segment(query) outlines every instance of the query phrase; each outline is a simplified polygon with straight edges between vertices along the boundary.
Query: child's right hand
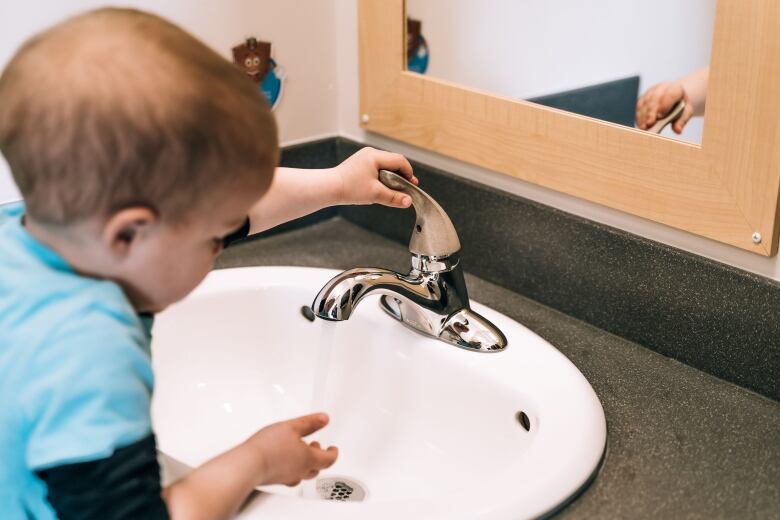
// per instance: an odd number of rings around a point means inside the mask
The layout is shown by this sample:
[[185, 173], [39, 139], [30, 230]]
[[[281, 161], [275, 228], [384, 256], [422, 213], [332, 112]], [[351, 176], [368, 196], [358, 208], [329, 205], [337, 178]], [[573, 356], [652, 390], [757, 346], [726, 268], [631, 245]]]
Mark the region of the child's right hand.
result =
[[264, 428], [239, 445], [207, 462], [184, 477], [165, 488], [162, 494], [172, 519], [208, 518], [221, 519], [232, 518], [251, 492], [257, 485], [276, 484], [297, 485], [301, 480], [313, 478], [323, 469], [332, 466], [339, 452], [334, 446], [323, 451], [317, 442], [308, 443], [301, 438], [322, 429], [329, 421], [327, 414], [318, 413], [276, 423]]
[[326, 426], [329, 421], [328, 416], [322, 412], [272, 424], [262, 429], [245, 442], [255, 448], [260, 456], [261, 470], [258, 485], [281, 484], [295, 487], [301, 480], [315, 478], [320, 470], [330, 467], [335, 461], [338, 455], [338, 449], [332, 446], [323, 450], [317, 441], [308, 443], [302, 439]]
[[639, 98], [636, 109], [636, 117], [637, 127], [643, 130], [647, 130], [659, 119], [664, 117], [680, 99], [686, 100], [686, 106], [679, 118], [671, 125], [675, 133], [680, 134], [688, 121], [694, 114], [694, 107], [690, 102], [682, 81], [668, 81], [656, 84], [652, 87]]

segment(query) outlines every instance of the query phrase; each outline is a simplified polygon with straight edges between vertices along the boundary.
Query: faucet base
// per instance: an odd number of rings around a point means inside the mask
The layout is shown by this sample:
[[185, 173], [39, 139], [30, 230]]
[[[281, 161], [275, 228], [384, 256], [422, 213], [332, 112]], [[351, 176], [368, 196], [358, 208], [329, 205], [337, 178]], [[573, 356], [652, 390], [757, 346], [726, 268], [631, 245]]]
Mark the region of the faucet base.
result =
[[[450, 316], [435, 320], [433, 314], [400, 297], [387, 295], [383, 295], [380, 299], [380, 307], [388, 314], [416, 332], [445, 342], [473, 352], [496, 353], [505, 350], [507, 346], [507, 340], [498, 328], [485, 318], [468, 308], [462, 309]], [[433, 330], [432, 324], [438, 322], [439, 330]]]

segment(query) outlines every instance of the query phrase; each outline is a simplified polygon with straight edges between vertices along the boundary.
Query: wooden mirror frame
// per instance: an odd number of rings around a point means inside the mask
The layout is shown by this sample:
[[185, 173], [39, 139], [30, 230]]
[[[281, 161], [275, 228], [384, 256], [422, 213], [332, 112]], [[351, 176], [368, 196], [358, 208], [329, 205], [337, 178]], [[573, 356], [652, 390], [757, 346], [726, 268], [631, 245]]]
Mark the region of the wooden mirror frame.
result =
[[367, 130], [482, 167], [763, 255], [772, 257], [778, 249], [780, 183], [780, 0], [718, 0], [712, 50], [702, 145], [697, 145], [527, 102], [473, 89], [406, 71], [405, 0], [358, 0], [361, 126]]

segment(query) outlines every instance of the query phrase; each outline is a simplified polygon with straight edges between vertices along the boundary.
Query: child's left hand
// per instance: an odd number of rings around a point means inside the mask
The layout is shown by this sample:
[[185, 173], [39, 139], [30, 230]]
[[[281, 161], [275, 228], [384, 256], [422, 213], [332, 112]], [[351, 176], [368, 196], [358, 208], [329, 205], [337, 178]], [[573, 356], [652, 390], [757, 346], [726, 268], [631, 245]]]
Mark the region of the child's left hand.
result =
[[411, 165], [406, 158], [399, 154], [382, 151], [369, 147], [364, 147], [332, 170], [341, 180], [341, 190], [339, 199], [341, 204], [370, 204], [377, 203], [396, 208], [408, 208], [411, 204], [411, 198], [406, 194], [390, 189], [380, 182], [378, 176], [379, 170], [384, 169], [397, 172], [415, 185], [419, 183], [418, 179], [414, 176]]

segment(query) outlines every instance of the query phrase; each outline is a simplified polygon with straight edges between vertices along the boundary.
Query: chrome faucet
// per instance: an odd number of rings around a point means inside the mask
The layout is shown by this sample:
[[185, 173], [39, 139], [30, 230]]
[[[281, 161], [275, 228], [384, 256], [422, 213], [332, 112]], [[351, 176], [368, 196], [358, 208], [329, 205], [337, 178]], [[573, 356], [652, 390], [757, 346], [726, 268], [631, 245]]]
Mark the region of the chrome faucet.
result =
[[410, 195], [416, 214], [416, 222], [409, 245], [411, 255], [411, 271], [406, 275], [379, 268], [356, 268], [345, 271], [329, 281], [314, 299], [312, 310], [317, 317], [335, 322], [349, 319], [358, 303], [368, 294], [381, 293], [380, 306], [388, 314], [416, 331], [468, 350], [483, 352], [499, 352], [507, 347], [507, 339], [497, 327], [470, 308], [466, 285], [459, 259], [460, 242], [451, 221], [440, 205], [422, 190], [399, 175], [383, 169], [379, 175], [379, 180], [390, 188]]

